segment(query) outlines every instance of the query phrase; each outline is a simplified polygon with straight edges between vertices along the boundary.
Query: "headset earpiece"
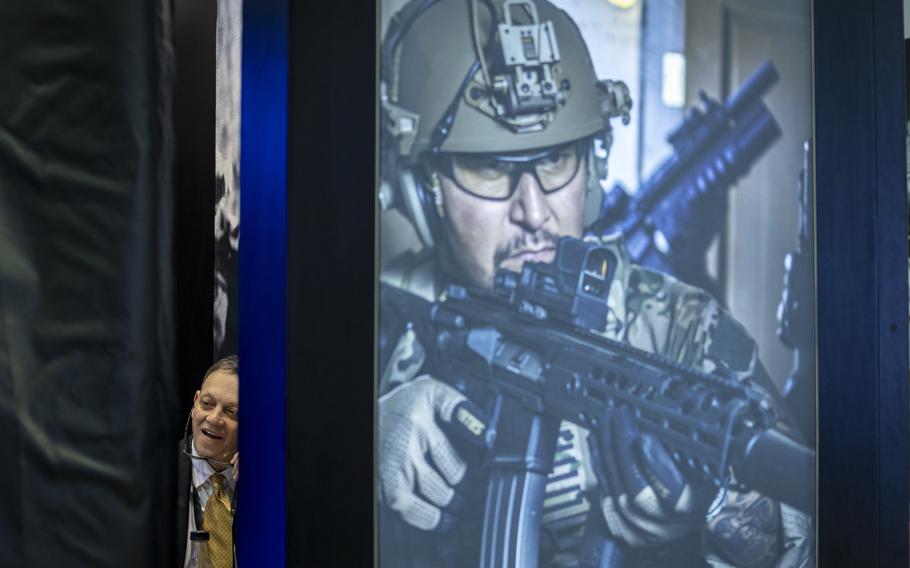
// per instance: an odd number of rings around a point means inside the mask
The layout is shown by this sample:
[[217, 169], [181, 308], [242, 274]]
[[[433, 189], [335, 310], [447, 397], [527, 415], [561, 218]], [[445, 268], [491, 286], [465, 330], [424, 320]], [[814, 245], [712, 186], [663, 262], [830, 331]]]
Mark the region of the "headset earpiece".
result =
[[191, 428], [193, 412], [195, 405], [190, 411], [185, 425], [184, 434], [184, 448], [185, 452], [190, 453]]
[[434, 230], [438, 225], [432, 194], [424, 189], [420, 180], [412, 168], [400, 167], [398, 172], [397, 197], [406, 216], [411, 222], [422, 243], [427, 247], [433, 247], [436, 243]]
[[424, 170], [420, 172], [411, 171], [415, 183], [413, 188], [420, 206], [418, 214], [420, 223], [426, 227], [427, 239], [423, 239], [424, 245], [429, 248], [441, 244], [443, 232], [442, 221], [445, 217], [444, 202], [441, 184], [438, 174], [434, 171], [430, 170], [428, 166], [424, 165]]

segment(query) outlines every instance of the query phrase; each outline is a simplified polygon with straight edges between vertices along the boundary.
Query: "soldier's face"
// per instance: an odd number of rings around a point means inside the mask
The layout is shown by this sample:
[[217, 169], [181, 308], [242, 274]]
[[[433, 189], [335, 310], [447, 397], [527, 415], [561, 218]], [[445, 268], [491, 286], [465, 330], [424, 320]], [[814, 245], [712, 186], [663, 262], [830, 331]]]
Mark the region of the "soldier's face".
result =
[[200, 457], [229, 462], [237, 450], [239, 416], [238, 393], [238, 378], [235, 374], [218, 369], [206, 378], [200, 390], [196, 392], [192, 414], [193, 439], [195, 448]]
[[558, 190], [548, 193], [544, 191], [537, 178], [529, 172], [521, 173], [514, 193], [508, 199], [496, 201], [482, 198], [464, 191], [454, 180], [444, 175], [439, 175], [445, 210], [445, 228], [455, 271], [470, 284], [491, 289], [496, 269], [502, 268], [518, 272], [526, 261], [550, 262], [554, 259], [557, 240], [562, 236], [581, 237], [583, 229], [584, 204], [586, 193], [586, 167], [582, 158], [569, 182]]

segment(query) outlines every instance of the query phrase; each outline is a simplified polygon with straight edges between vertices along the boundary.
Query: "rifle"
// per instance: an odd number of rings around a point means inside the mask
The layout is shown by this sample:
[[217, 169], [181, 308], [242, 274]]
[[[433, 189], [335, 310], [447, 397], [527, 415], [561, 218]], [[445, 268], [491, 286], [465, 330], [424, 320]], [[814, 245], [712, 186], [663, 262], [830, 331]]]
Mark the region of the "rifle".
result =
[[606, 193], [598, 218], [586, 232], [599, 237], [619, 231], [624, 235], [633, 262], [667, 273], [712, 292], [718, 292], [705, 267], [705, 253], [726, 219], [727, 190], [741, 178], [781, 134], [780, 128], [761, 98], [779, 78], [774, 64], [766, 60], [723, 105], [702, 91], [699, 95], [705, 109], [690, 108], [683, 122], [668, 135], [667, 140], [674, 150], [631, 197], [619, 184]]
[[814, 202], [812, 188], [812, 162], [811, 143], [807, 140], [804, 144], [804, 165], [797, 184], [800, 209], [800, 217], [797, 248], [785, 257], [784, 285], [777, 315], [779, 325], [777, 335], [785, 346], [793, 351], [793, 366], [781, 392], [793, 408], [801, 429], [807, 440], [814, 440], [816, 383], [815, 362], [815, 324], [814, 279], [813, 220]]
[[497, 271], [493, 292], [450, 285], [443, 300], [433, 303], [385, 283], [380, 288], [381, 321], [399, 321], [415, 331], [428, 352], [423, 370], [474, 398], [481, 392], [491, 401], [488, 422], [461, 409], [454, 412], [454, 421], [487, 452], [488, 477], [479, 567], [537, 566], [542, 506], [547, 475], [552, 469], [560, 422], [566, 420], [593, 430], [608, 411], [622, 406], [630, 409], [640, 430], [659, 438], [679, 464], [723, 487], [755, 490], [807, 511], [814, 496], [814, 453], [776, 429], [780, 417], [774, 400], [724, 374], [708, 374], [683, 367], [651, 353], [603, 337], [588, 330], [605, 329], [608, 293], [617, 261], [611, 250], [598, 244], [565, 237], [559, 241], [554, 263], [525, 262], [520, 274], [504, 270]]

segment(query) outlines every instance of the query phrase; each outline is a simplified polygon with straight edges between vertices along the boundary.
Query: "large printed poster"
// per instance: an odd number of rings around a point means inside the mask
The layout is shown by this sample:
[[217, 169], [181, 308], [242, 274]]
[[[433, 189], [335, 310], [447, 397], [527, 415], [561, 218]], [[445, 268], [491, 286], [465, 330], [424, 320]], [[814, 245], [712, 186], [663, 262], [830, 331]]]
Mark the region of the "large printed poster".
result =
[[718, 0], [558, 0], [382, 0], [381, 123], [378, 363], [378, 550], [380, 566], [809, 566], [814, 564], [815, 321], [809, 3]]
[[215, 360], [237, 352], [238, 276], [238, 259], [240, 224], [240, 128], [241, 93], [242, 0], [218, 0], [216, 28], [215, 143], [215, 194], [214, 221], [215, 253], [214, 268], [213, 355]]

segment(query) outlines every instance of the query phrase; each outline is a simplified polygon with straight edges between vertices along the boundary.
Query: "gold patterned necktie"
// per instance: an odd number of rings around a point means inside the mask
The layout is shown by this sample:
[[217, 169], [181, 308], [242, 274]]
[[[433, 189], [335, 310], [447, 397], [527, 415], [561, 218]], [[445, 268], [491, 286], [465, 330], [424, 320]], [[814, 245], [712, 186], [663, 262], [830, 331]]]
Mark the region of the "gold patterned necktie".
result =
[[233, 568], [233, 554], [231, 504], [224, 490], [225, 477], [219, 473], [215, 473], [211, 477], [215, 490], [209, 498], [205, 507], [203, 523], [210, 536], [208, 543], [209, 555], [214, 568]]

